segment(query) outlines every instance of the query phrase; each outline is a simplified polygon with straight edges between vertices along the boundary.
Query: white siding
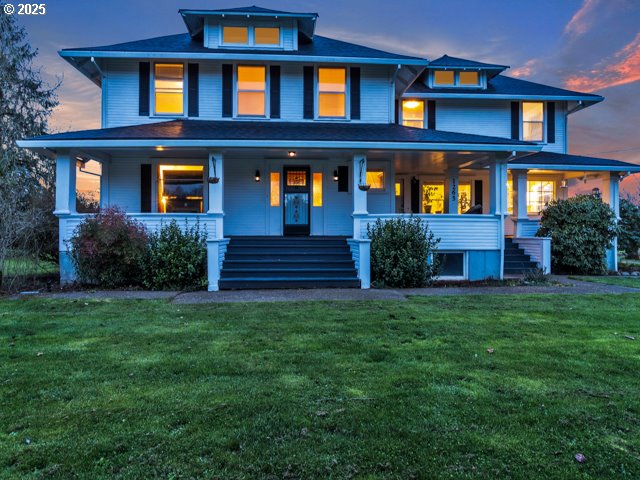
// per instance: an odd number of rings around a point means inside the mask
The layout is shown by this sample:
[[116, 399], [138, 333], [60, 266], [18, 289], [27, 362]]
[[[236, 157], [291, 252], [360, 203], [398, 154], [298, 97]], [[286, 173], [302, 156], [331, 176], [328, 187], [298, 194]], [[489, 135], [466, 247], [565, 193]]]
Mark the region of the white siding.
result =
[[361, 67], [361, 121], [369, 123], [389, 123], [391, 116], [390, 108], [394, 103], [394, 91], [390, 81], [390, 70], [388, 66], [368, 66], [366, 65]]
[[109, 165], [109, 197], [110, 205], [119, 207], [128, 212], [140, 212], [140, 165], [142, 162], [142, 158], [114, 158]]
[[511, 114], [509, 101], [481, 100], [462, 100], [436, 99], [436, 129], [439, 130], [491, 136], [509, 138], [511, 134]]
[[[230, 159], [225, 159], [224, 168], [224, 210], [225, 214], [224, 225], [224, 236], [241, 235], [268, 235], [267, 224], [268, 190], [269, 185], [268, 172], [264, 169], [264, 160]], [[254, 174], [257, 169], [261, 171], [262, 181], [254, 182]]]
[[550, 151], [558, 153], [567, 153], [566, 148], [566, 118], [567, 102], [555, 102], [555, 142], [547, 144], [543, 147], [543, 151]]

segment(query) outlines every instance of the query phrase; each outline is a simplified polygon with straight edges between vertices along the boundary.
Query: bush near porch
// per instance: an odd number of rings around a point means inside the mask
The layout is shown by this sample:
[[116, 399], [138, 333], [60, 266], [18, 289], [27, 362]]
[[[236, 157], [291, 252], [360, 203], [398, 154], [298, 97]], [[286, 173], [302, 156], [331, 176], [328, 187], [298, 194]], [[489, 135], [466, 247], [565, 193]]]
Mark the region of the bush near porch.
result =
[[625, 257], [631, 259], [638, 259], [640, 247], [640, 207], [629, 200], [625, 199], [620, 199], [620, 216], [619, 227], [618, 246], [619, 250], [624, 251]]
[[436, 239], [433, 232], [429, 231], [427, 223], [416, 217], [412, 217], [408, 219], [400, 218], [383, 221], [379, 218], [373, 226], [367, 225], [368, 236], [371, 240], [371, 270], [372, 282], [378, 286], [398, 288], [415, 288], [424, 287], [432, 283], [437, 275], [439, 268], [436, 252], [440, 239]]
[[606, 249], [612, 247], [612, 242], [617, 234], [616, 216], [612, 209], [598, 197], [594, 195], [577, 195], [568, 199], [553, 201], [543, 210], [540, 222], [541, 226], [535, 236], [551, 238], [552, 260], [552, 270], [556, 273], [562, 273], [588, 275], [598, 275], [606, 273]]

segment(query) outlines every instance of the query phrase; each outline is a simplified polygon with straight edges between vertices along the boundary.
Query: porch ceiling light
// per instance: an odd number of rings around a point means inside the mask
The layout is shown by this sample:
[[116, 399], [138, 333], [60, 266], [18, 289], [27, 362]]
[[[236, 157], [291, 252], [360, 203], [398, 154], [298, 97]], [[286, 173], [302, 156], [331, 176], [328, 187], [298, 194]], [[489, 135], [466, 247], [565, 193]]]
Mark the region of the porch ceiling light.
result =
[[287, 157], [296, 157], [297, 153], [294, 151], [288, 151], [287, 155], [289, 156]]
[[156, 149], [156, 151], [164, 151], [164, 147], [162, 146], [157, 146]]
[[255, 172], [255, 182], [260, 182], [261, 178], [260, 172], [261, 171], [257, 170]]

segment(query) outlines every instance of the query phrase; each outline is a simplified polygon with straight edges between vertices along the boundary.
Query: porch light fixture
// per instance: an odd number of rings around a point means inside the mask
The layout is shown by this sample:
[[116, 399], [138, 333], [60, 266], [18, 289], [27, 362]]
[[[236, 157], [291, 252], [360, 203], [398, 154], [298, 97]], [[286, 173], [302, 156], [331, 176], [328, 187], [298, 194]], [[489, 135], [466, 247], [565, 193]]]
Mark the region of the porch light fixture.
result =
[[601, 192], [599, 188], [597, 187], [596, 187], [592, 189], [592, 192], [593, 196], [597, 198], [601, 198]]
[[565, 179], [561, 180], [561, 182], [560, 187], [563, 188], [567, 188], [567, 181], [568, 180]]
[[260, 182], [261, 178], [260, 172], [261, 171], [257, 170], [255, 172], [255, 182]]
[[164, 151], [164, 147], [162, 146], [157, 146], [156, 149], [156, 151]]
[[333, 172], [333, 181], [335, 182], [339, 181], [339, 177], [338, 172], [339, 171], [335, 170]]
[[296, 157], [297, 153], [294, 151], [288, 151], [288, 154], [287, 152], [288, 157], [292, 157], [290, 158]]

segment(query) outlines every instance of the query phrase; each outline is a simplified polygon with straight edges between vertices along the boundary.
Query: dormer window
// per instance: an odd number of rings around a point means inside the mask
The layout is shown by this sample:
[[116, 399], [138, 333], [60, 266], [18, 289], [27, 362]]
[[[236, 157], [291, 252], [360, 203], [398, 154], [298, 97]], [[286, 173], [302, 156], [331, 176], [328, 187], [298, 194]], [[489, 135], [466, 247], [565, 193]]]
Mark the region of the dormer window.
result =
[[258, 45], [276, 46], [280, 44], [280, 27], [255, 27], [255, 44]]
[[223, 26], [223, 44], [230, 44], [249, 45], [249, 31], [248, 27], [244, 26]]
[[222, 44], [226, 46], [261, 47], [281, 47], [281, 31], [279, 26], [255, 26], [251, 25], [245, 26], [232, 26], [226, 25], [222, 27]]
[[459, 71], [459, 84], [462, 86], [475, 86], [479, 85], [479, 73], [476, 71]]
[[449, 71], [439, 70], [434, 72], [434, 84], [441, 86], [453, 86], [455, 83], [455, 71]]

